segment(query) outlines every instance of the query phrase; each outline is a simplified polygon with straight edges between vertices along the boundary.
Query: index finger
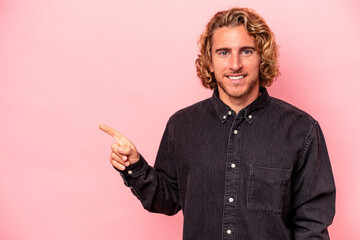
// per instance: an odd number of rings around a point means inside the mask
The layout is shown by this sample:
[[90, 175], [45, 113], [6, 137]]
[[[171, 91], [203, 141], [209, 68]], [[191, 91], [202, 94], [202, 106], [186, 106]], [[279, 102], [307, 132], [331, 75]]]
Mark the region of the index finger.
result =
[[122, 141], [123, 137], [121, 134], [114, 129], [104, 124], [100, 124], [99, 127], [100, 129], [112, 137], [120, 143]]

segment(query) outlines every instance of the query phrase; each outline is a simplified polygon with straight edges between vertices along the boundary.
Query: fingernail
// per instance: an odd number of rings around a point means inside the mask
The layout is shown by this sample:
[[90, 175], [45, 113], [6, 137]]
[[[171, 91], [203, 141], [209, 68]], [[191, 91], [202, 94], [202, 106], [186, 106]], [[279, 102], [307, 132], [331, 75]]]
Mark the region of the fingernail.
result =
[[125, 162], [125, 165], [128, 166], [130, 165], [130, 162], [126, 161], [128, 162]]
[[127, 156], [122, 156], [122, 158], [124, 161], [127, 160]]

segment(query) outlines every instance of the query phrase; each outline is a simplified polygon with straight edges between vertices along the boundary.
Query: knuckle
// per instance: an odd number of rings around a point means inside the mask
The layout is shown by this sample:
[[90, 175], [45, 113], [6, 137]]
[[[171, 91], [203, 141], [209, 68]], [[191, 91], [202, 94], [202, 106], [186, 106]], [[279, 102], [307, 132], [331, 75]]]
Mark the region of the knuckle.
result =
[[113, 143], [111, 146], [112, 151], [113, 150], [118, 148], [118, 143]]
[[111, 164], [115, 167], [117, 167], [119, 164], [117, 161], [113, 160], [111, 160]]

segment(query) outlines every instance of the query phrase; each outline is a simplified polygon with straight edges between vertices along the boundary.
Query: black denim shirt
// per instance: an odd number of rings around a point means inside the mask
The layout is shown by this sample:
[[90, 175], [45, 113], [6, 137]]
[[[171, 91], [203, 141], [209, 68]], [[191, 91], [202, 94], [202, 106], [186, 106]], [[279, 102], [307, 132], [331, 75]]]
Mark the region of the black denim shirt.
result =
[[330, 163], [324, 138], [318, 123], [311, 116], [289, 104], [269, 96], [265, 88], [261, 88], [261, 95], [252, 103], [237, 114], [220, 100], [216, 90], [210, 98], [179, 111], [170, 118], [161, 142], [154, 168], [148, 165], [142, 156], [140, 160], [121, 173], [125, 183], [140, 200], [145, 208], [150, 211], [172, 215], [182, 209], [184, 217], [183, 240], [219, 240], [242, 239], [246, 240], [289, 239], [329, 239], [327, 228], [332, 222], [335, 210], [335, 187]]

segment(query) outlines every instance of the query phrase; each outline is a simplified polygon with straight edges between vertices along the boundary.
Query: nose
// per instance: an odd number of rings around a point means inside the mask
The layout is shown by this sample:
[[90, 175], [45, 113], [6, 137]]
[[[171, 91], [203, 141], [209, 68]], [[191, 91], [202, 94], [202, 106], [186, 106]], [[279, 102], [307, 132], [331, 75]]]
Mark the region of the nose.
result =
[[231, 61], [230, 63], [230, 67], [232, 71], [237, 71], [242, 68], [242, 66], [241, 59], [239, 55], [234, 55], [236, 54], [232, 55], [230, 61]]

